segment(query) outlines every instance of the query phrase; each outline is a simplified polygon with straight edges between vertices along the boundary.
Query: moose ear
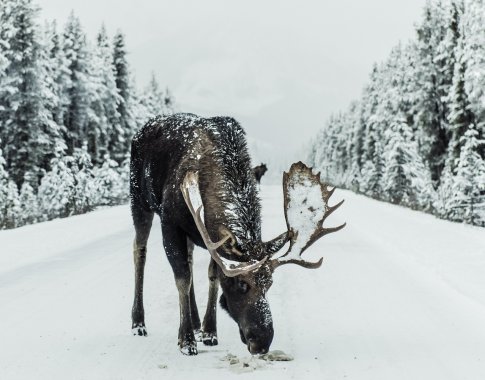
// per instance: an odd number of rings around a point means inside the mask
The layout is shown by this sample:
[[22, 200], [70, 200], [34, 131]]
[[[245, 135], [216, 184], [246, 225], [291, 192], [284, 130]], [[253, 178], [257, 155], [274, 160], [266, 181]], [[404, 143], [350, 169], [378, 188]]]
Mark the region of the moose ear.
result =
[[291, 233], [288, 231], [283, 233], [277, 237], [267, 242], [263, 243], [265, 252], [270, 256], [271, 256], [283, 248], [284, 245], [289, 241], [291, 237]]

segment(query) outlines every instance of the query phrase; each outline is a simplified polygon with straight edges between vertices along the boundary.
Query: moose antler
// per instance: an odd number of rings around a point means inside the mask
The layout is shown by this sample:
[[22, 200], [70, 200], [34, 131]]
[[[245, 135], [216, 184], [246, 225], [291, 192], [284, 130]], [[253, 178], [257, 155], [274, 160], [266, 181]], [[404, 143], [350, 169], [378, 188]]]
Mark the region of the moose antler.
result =
[[203, 205], [199, 189], [198, 172], [187, 172], [187, 173], [181, 186], [181, 190], [185, 201], [193, 217], [197, 227], [210, 254], [213, 259], [219, 266], [227, 277], [234, 277], [238, 275], [252, 271], [260, 267], [266, 261], [267, 257], [252, 264], [237, 262], [225, 259], [218, 254], [217, 249], [223, 245], [228, 239], [234, 239], [232, 233], [225, 229], [220, 229], [221, 234], [225, 235], [221, 240], [215, 243], [211, 240], [202, 217]]
[[322, 264], [323, 258], [316, 262], [312, 262], [306, 261], [301, 258], [302, 253], [311, 245], [320, 238], [327, 234], [338, 231], [347, 225], [345, 223], [337, 227], [329, 228], [324, 228], [323, 223], [329, 215], [335, 211], [344, 202], [343, 200], [334, 206], [330, 207], [327, 202], [336, 188], [329, 190], [327, 184], [320, 181], [320, 174], [313, 174], [311, 169], [301, 162], [293, 164], [288, 173], [283, 173], [283, 182], [285, 217], [288, 230], [291, 237], [289, 249], [285, 254], [271, 261], [273, 268], [286, 264], [292, 263], [311, 269], [319, 268]]

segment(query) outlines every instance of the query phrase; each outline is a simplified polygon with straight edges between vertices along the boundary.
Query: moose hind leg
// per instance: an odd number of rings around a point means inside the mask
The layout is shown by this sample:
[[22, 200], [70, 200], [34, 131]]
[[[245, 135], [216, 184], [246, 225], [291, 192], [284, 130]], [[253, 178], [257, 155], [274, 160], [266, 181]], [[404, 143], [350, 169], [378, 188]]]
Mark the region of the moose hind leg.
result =
[[186, 355], [197, 355], [197, 345], [193, 329], [190, 296], [190, 291], [192, 284], [192, 273], [190, 264], [186, 237], [178, 228], [167, 225], [162, 222], [162, 230], [164, 246], [168, 260], [174, 273], [175, 280], [179, 295], [180, 317], [180, 324], [178, 336], [178, 343], [180, 351]]
[[188, 261], [189, 259], [190, 270], [192, 275], [192, 279], [190, 289], [190, 296], [189, 294], [190, 302], [190, 308], [191, 314], [192, 326], [194, 330], [194, 334], [197, 341], [201, 341], [201, 324], [200, 320], [196, 301], [195, 296], [194, 286], [193, 271], [193, 257], [194, 243], [187, 237]]
[[132, 213], [136, 234], [133, 245], [133, 251], [135, 270], [135, 289], [134, 300], [132, 310], [132, 331], [133, 335], [146, 336], [147, 332], [145, 324], [144, 314], [143, 297], [144, 270], [146, 259], [147, 243], [154, 215], [153, 212], [147, 212], [139, 208], [132, 207]]
[[206, 313], [204, 318], [202, 330], [202, 342], [206, 345], [213, 346], [218, 344], [217, 331], [216, 321], [217, 299], [219, 283], [217, 276], [217, 265], [215, 261], [211, 259], [208, 270], [209, 284], [209, 294]]

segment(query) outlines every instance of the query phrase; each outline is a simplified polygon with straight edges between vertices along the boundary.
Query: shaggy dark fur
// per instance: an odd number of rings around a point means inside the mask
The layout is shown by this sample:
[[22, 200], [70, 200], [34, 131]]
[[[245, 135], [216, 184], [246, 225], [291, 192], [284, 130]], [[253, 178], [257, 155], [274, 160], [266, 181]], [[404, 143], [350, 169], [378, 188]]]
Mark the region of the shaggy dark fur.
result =
[[[143, 304], [143, 276], [146, 253], [146, 245], [154, 214], [160, 215], [164, 247], [176, 280], [181, 308], [181, 323], [179, 331], [179, 346], [183, 353], [191, 355], [197, 354], [194, 331], [201, 329], [192, 282], [192, 242], [201, 247], [205, 246], [180, 190], [180, 185], [188, 171], [198, 171], [200, 192], [204, 206], [205, 223], [212, 240], [218, 242], [221, 225], [230, 230], [236, 238], [236, 248], [244, 254], [240, 256], [232, 255], [226, 245], [218, 250], [221, 256], [240, 261], [259, 259], [281, 248], [288, 239], [283, 235], [268, 243], [261, 242], [261, 226], [260, 203], [248, 153], [243, 129], [234, 119], [227, 117], [202, 118], [191, 114], [178, 114], [151, 120], [133, 137], [131, 156], [131, 205], [136, 234], [134, 245], [135, 273], [135, 296], [132, 314], [134, 334], [146, 335]], [[271, 283], [271, 271], [266, 265], [250, 275], [233, 278], [226, 277], [212, 259], [209, 271], [210, 286], [208, 307], [202, 328], [202, 340], [207, 344], [217, 344], [215, 306], [219, 281], [223, 291], [222, 304], [239, 326], [242, 340], [253, 353], [268, 351], [273, 335], [271, 316], [265, 297]]]

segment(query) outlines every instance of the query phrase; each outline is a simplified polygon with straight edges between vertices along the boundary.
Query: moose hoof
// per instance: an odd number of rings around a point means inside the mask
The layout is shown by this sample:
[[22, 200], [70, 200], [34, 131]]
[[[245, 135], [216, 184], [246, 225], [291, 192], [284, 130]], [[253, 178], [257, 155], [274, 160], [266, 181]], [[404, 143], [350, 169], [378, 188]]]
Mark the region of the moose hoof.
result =
[[202, 335], [202, 341], [204, 344], [205, 345], [210, 346], [214, 346], [218, 345], [218, 341], [217, 334], [214, 332], [203, 332]]
[[196, 329], [195, 331], [194, 329], [194, 334], [196, 342], [202, 342], [203, 333], [202, 332], [200, 329]]
[[180, 347], [180, 352], [185, 355], [191, 356], [196, 355], [198, 354], [196, 341], [192, 342], [184, 342]]
[[147, 332], [146, 327], [144, 324], [145, 323], [135, 323], [132, 328], [132, 332], [134, 336], [147, 336]]

